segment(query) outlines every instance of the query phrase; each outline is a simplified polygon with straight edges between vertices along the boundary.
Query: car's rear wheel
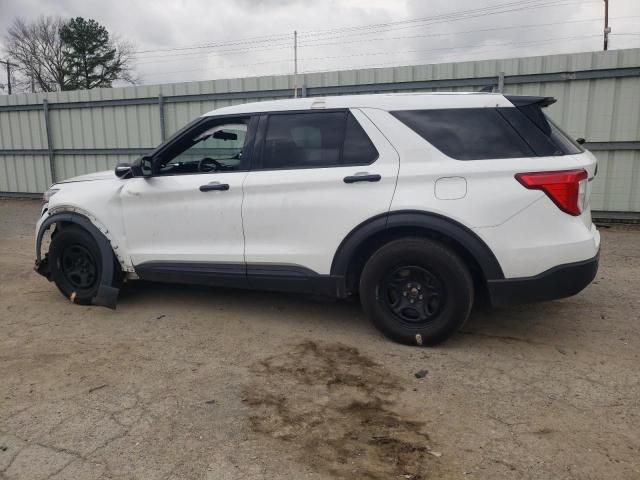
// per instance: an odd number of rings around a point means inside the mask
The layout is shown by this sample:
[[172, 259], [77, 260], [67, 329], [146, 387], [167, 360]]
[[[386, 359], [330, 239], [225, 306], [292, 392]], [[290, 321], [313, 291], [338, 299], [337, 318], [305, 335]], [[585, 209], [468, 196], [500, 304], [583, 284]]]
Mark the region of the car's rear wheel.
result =
[[[76, 303], [85, 305], [90, 303], [97, 293], [102, 278], [102, 256], [99, 248], [92, 235], [82, 228], [75, 226], [67, 226], [55, 232], [52, 238], [49, 250], [48, 260], [50, 265], [51, 278], [63, 295]], [[108, 283], [112, 284], [118, 272], [114, 271], [114, 278]]]
[[432, 240], [419, 238], [405, 238], [388, 243], [373, 254], [366, 264], [361, 275], [359, 291], [363, 308], [375, 326], [388, 337], [400, 343], [416, 345], [433, 345], [445, 340], [464, 324], [471, 310], [474, 294], [473, 280], [462, 259], [453, 251], [441, 243]]

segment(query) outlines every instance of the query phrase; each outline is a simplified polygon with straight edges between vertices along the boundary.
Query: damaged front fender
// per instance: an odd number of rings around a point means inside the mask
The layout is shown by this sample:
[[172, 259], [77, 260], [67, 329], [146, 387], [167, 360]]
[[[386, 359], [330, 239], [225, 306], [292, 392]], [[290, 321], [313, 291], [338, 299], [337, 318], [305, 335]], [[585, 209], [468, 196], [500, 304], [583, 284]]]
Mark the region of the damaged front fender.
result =
[[46, 231], [54, 225], [62, 225], [66, 223], [70, 223], [78, 225], [91, 234], [100, 249], [102, 260], [102, 274], [99, 287], [96, 295], [92, 300], [93, 304], [115, 309], [119, 292], [119, 289], [112, 287], [111, 282], [114, 276], [115, 257], [109, 241], [87, 217], [75, 212], [61, 212], [43, 218], [38, 222], [36, 240], [36, 250], [35, 271], [51, 281], [51, 273], [49, 264], [48, 253], [42, 258], [41, 249], [43, 237]]

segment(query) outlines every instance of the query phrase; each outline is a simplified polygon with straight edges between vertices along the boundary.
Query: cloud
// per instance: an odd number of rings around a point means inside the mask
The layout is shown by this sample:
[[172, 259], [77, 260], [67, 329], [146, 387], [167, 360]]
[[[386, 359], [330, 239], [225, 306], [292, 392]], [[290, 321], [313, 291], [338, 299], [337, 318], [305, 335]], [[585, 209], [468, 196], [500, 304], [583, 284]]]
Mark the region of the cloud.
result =
[[[158, 2], [151, 0], [0, 0], [0, 32], [4, 31], [16, 15], [31, 19], [41, 15], [81, 16], [95, 19], [113, 33], [135, 44], [139, 53], [136, 60], [138, 73], [144, 83], [160, 83], [269, 74], [291, 73], [293, 69], [293, 30], [299, 30], [299, 65], [301, 71], [310, 71], [406, 64], [429, 63], [601, 49], [602, 2], [568, 0], [560, 6], [536, 9], [529, 8], [496, 15], [485, 15], [471, 18], [455, 15], [443, 21], [396, 23], [412, 19], [429, 18], [471, 9], [481, 9], [501, 4], [507, 0], [459, 0], [455, 2], [448, 0], [340, 0], [320, 1], [298, 0], [179, 0]], [[611, 5], [611, 24], [615, 32], [636, 32], [640, 14], [640, 2], [636, 0], [619, 0]], [[640, 37], [612, 37], [612, 44], [619, 47], [638, 45]], [[334, 31], [338, 29], [376, 24], [376, 28]], [[194, 45], [210, 47], [187, 50], [167, 50]]]

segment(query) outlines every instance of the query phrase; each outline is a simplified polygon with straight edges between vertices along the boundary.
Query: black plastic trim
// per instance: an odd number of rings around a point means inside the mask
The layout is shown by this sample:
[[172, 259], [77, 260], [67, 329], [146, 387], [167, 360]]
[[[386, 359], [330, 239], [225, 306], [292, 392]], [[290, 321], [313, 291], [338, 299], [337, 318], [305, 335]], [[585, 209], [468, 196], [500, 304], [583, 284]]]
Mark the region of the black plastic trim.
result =
[[381, 180], [381, 176], [378, 174], [367, 174], [365, 175], [359, 175], [347, 176], [343, 178], [344, 183], [350, 184], [360, 182], [377, 182]]
[[351, 260], [361, 246], [371, 237], [388, 229], [406, 227], [416, 227], [436, 232], [454, 240], [469, 252], [477, 262], [482, 270], [484, 278], [488, 280], [503, 279], [504, 275], [499, 263], [489, 247], [473, 231], [461, 224], [449, 218], [433, 213], [409, 210], [381, 214], [362, 223], [351, 231], [340, 244], [334, 256], [330, 274], [345, 277]]
[[202, 185], [198, 188], [202, 192], [217, 191], [228, 191], [229, 189], [229, 185], [225, 183], [226, 184], [216, 183], [211, 183], [209, 184]]
[[488, 287], [492, 305], [497, 306], [536, 302], [573, 296], [581, 291], [592, 282], [598, 272], [599, 254], [591, 259], [557, 266], [535, 276], [520, 278], [493, 280], [488, 281]]
[[242, 288], [248, 287], [245, 264], [225, 263], [176, 262], [151, 261], [134, 266], [136, 272], [140, 279], [147, 281], [218, 286], [224, 286]]
[[558, 101], [553, 97], [536, 96], [516, 95], [505, 95], [505, 98], [512, 103], [515, 107], [519, 107], [536, 104], [543, 108], [553, 104]]
[[339, 287], [343, 284], [342, 277], [328, 275], [322, 275], [302, 266], [292, 265], [247, 264], [247, 274], [249, 287], [253, 289], [260, 290], [280, 291], [313, 294], [335, 297], [344, 297], [343, 290]]
[[141, 280], [160, 282], [203, 285], [262, 290], [315, 294], [336, 297], [344, 296], [340, 287], [343, 283], [342, 278], [330, 275], [322, 275], [302, 266], [294, 265], [261, 264], [211, 263], [179, 262], [146, 262], [134, 267]]

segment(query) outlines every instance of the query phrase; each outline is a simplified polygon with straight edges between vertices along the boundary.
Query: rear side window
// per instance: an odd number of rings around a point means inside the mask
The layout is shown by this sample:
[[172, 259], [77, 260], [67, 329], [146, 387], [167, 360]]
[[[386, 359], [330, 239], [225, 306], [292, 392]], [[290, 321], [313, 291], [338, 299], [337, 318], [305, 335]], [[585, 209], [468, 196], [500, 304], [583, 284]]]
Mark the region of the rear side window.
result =
[[[576, 154], [581, 153], [585, 150], [579, 144], [557, 126], [549, 117], [545, 115], [540, 105], [536, 103], [532, 104], [517, 106], [516, 110], [533, 123], [563, 154]], [[514, 110], [512, 109], [502, 109], [505, 110]]]
[[308, 113], [274, 114], [269, 116], [267, 125], [262, 153], [261, 169], [277, 169], [316, 168], [349, 165], [363, 165], [372, 163], [378, 157], [378, 153], [363, 129], [350, 112], [314, 112]]
[[449, 157], [460, 160], [471, 160], [528, 157], [536, 155], [529, 145], [500, 113], [497, 109], [483, 108], [463, 109], [455, 109], [414, 110], [392, 112], [393, 115]]
[[571, 137], [563, 131], [549, 118], [545, 114], [545, 118], [549, 124], [550, 128], [550, 134], [549, 136], [554, 143], [566, 154], [576, 154], [584, 152], [584, 149]]

